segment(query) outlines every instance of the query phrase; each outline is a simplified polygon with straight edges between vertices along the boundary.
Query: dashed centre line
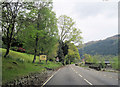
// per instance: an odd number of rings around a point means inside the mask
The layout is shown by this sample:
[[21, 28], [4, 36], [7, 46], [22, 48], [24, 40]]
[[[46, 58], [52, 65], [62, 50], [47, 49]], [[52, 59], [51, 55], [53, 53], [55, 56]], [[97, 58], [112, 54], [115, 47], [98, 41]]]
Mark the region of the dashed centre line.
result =
[[79, 74], [80, 78], [81, 77], [83, 76]]
[[88, 81], [89, 80], [84, 79], [88, 84], [92, 85], [93, 84]]
[[78, 73], [77, 71], [76, 73]]
[[[88, 81], [89, 80], [84, 79], [89, 85], [94, 85]], [[77, 72], [76, 71], [71, 67], [73, 71], [74, 71], [76, 72], [74, 73], [79, 73]], [[84, 77], [80, 74], [77, 74], [81, 77]]]

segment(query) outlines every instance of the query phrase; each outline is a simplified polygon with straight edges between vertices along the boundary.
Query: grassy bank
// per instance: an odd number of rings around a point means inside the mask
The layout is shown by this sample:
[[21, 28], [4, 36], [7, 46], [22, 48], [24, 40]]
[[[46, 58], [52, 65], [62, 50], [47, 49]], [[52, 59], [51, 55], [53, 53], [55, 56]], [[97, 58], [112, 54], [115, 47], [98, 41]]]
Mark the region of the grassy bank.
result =
[[41, 72], [46, 69], [43, 67], [47, 67], [50, 68], [55, 69], [63, 65], [61, 63], [57, 63], [48, 61], [47, 65], [45, 62], [46, 61], [42, 61], [39, 65], [39, 58], [37, 55], [36, 61], [33, 65], [32, 61], [34, 56], [29, 54], [17, 52], [10, 50], [10, 52], [7, 58], [4, 58], [3, 55], [5, 54], [6, 50], [7, 49], [2, 49], [0, 47], [0, 50], [2, 50], [2, 82], [3, 84], [7, 82], [11, 81], [17, 78], [30, 74], [30, 73]]

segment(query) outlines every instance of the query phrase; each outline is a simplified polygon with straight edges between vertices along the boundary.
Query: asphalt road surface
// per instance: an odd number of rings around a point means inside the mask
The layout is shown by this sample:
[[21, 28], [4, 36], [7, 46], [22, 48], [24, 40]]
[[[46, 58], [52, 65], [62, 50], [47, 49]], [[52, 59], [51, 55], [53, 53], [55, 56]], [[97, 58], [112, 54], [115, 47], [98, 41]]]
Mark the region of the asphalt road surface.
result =
[[117, 73], [107, 72], [97, 71], [92, 69], [88, 69], [81, 67], [73, 65], [68, 65], [60, 69], [51, 76], [44, 84], [45, 85], [118, 85], [118, 75]]

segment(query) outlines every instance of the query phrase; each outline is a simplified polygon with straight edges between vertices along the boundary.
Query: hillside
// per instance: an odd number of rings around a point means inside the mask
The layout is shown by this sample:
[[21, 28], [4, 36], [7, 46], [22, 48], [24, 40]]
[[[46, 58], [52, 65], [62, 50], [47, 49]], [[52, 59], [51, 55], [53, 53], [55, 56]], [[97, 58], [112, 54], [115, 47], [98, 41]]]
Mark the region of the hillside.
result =
[[39, 58], [37, 55], [36, 62], [33, 64], [32, 62], [34, 55], [23, 53], [18, 52], [10, 50], [10, 53], [7, 58], [4, 58], [3, 56], [5, 53], [6, 49], [4, 49], [0, 48], [0, 49], [2, 52], [2, 57], [1, 55], [2, 59], [2, 84], [4, 84], [10, 81], [13, 81], [15, 79], [22, 78], [20, 77], [26, 76], [32, 73], [40, 72], [41, 74], [41, 72], [46, 70], [46, 68], [45, 67], [53, 69], [55, 69], [61, 66], [62, 65], [61, 63], [57, 63], [49, 61], [48, 61], [46, 65], [45, 61], [41, 61], [41, 63], [39, 63]]
[[79, 49], [80, 56], [81, 55], [85, 53], [93, 55], [97, 54], [104, 55], [118, 55], [118, 40], [119, 42], [118, 37], [120, 40], [120, 35], [114, 35], [116, 36], [109, 37], [103, 40], [95, 41], [91, 41], [89, 42], [84, 44], [83, 48]]

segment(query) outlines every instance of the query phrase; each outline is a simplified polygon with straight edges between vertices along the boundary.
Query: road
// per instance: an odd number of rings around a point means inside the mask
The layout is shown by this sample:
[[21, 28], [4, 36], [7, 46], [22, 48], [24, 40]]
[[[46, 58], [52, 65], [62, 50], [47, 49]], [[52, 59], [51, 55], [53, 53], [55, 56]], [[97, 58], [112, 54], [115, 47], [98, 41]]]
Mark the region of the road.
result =
[[118, 85], [118, 75], [117, 73], [107, 72], [98, 71], [90, 69], [87, 69], [82, 67], [76, 66], [72, 64], [73, 65], [68, 65], [60, 69], [51, 76], [44, 84], [45, 85]]

